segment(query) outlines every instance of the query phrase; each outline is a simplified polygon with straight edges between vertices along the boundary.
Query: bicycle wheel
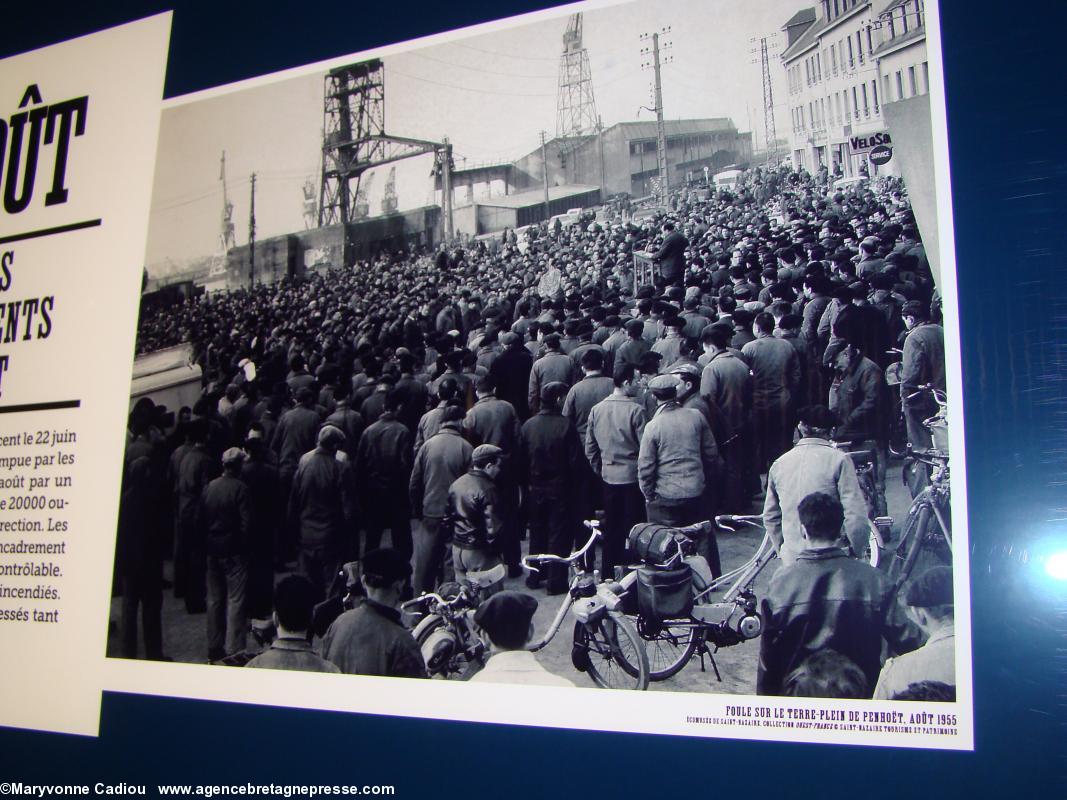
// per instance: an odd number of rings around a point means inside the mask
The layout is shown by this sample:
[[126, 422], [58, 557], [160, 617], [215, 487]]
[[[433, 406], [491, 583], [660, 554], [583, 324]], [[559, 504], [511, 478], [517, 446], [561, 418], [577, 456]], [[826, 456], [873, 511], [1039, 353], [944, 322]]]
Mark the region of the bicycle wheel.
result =
[[899, 592], [910, 579], [931, 567], [951, 564], [951, 554], [941, 534], [932, 535], [931, 526], [937, 526], [931, 507], [926, 501], [915, 505], [909, 514], [899, 543], [892, 550], [887, 570], [895, 591]]
[[622, 616], [609, 615], [596, 622], [588, 623], [576, 622], [573, 639], [575, 647], [582, 649], [588, 657], [586, 670], [596, 685], [602, 688], [642, 690], [647, 689], [649, 678], [649, 661], [643, 642], [630, 622]]
[[665, 621], [653, 635], [637, 618], [629, 617], [628, 621], [635, 623], [636, 629], [644, 642], [649, 664], [649, 680], [654, 682], [666, 680], [674, 676], [686, 666], [703, 641], [703, 629], [691, 622], [673, 621]]

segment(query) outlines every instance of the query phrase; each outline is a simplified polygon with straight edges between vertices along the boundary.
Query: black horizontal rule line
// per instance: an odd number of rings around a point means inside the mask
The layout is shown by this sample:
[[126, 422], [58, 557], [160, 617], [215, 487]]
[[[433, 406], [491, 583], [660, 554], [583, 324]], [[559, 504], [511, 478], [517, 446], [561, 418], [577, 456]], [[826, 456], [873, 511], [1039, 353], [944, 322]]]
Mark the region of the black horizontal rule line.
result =
[[0, 244], [3, 244], [37, 238], [41, 238], [99, 226], [103, 223], [101, 218], [83, 221], [54, 227], [4, 236], [0, 236]]
[[56, 401], [0, 406], [0, 414], [63, 409], [80, 407], [80, 399], [70, 400]]

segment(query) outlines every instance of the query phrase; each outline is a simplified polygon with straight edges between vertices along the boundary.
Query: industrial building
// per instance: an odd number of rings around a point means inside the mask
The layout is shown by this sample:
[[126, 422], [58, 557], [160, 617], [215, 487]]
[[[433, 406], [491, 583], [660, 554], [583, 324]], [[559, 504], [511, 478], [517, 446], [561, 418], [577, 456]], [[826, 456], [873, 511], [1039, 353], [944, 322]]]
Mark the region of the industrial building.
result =
[[310, 271], [351, 265], [360, 260], [371, 259], [383, 252], [395, 252], [402, 249], [435, 248], [441, 241], [441, 209], [437, 206], [426, 206], [417, 209], [340, 224], [329, 225], [258, 240], [254, 243], [254, 264], [249, 245], [235, 246], [228, 251], [226, 261], [226, 289], [248, 288], [254, 268], [254, 283], [271, 283], [286, 277], [295, 277]]
[[[599, 201], [624, 192], [637, 199], [653, 193], [653, 179], [658, 175], [656, 122], [621, 122], [594, 134], [577, 137], [556, 137], [517, 161], [451, 171], [457, 231], [473, 235], [496, 232], [508, 227], [538, 222], [573, 207], [590, 205], [598, 200], [586, 196], [599, 189]], [[702, 177], [705, 166], [713, 173], [730, 165], [745, 165], [752, 157], [752, 138], [750, 132], [740, 132], [728, 118], [665, 120], [669, 186], [683, 185], [690, 178]], [[523, 208], [515, 223], [509, 215], [486, 212], [484, 208]], [[544, 206], [544, 187], [546, 179], [551, 197], [547, 215]]]

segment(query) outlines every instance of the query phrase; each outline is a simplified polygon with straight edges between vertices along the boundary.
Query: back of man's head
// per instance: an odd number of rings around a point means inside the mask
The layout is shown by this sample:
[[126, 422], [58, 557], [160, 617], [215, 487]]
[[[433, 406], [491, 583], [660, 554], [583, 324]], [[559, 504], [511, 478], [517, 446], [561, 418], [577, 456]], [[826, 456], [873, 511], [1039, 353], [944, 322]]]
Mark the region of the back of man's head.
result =
[[828, 493], [814, 492], [802, 499], [798, 506], [799, 519], [806, 532], [809, 539], [822, 544], [829, 544], [837, 541], [840, 536], [844, 518], [843, 508], [839, 500]]
[[783, 685], [785, 696], [804, 697], [824, 697], [859, 699], [870, 697], [867, 680], [862, 670], [852, 661], [837, 651], [830, 649], [823, 649], [812, 654], [787, 676]]
[[278, 625], [288, 633], [301, 634], [307, 631], [311, 623], [313, 609], [315, 602], [315, 591], [310, 581], [302, 575], [292, 574], [280, 580], [274, 588], [274, 604]]

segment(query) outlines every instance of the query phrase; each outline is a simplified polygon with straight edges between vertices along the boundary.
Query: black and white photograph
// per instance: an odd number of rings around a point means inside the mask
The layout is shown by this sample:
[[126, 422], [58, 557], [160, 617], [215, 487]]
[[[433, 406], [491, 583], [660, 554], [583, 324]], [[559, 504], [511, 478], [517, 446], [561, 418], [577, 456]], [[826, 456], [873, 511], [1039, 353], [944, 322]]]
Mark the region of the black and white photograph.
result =
[[[952, 254], [939, 45], [926, 32], [937, 7], [922, 0], [644, 0], [556, 9], [167, 101], [161, 119], [128, 417], [107, 646], [109, 658], [454, 682], [739, 696], [713, 720], [689, 719], [688, 735], [736, 735], [765, 697], [970, 704], [966, 521], [962, 509], [959, 339]], [[954, 747], [956, 716], [944, 715], [945, 744], [925, 729], [925, 746]]]

